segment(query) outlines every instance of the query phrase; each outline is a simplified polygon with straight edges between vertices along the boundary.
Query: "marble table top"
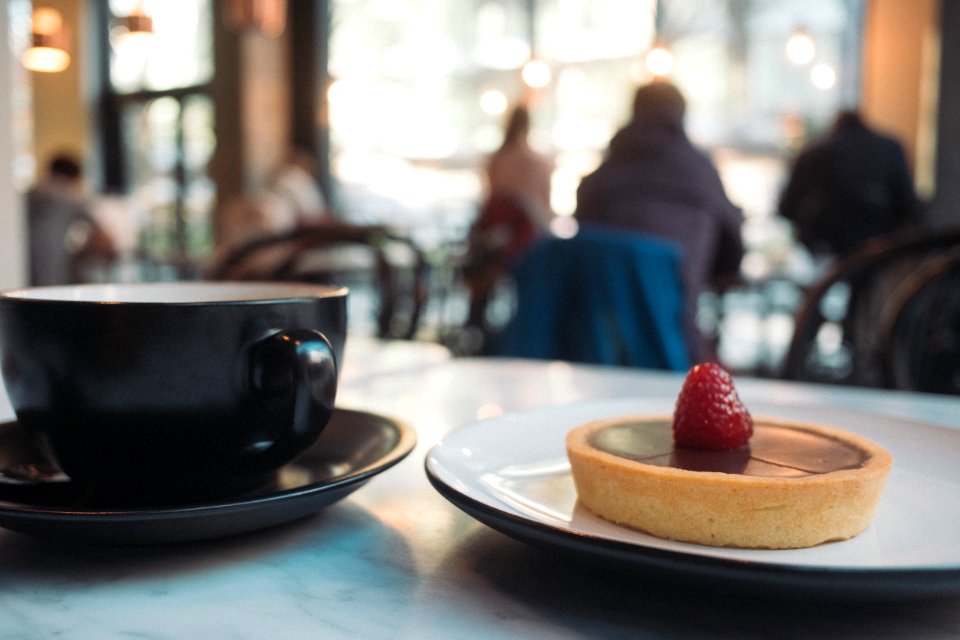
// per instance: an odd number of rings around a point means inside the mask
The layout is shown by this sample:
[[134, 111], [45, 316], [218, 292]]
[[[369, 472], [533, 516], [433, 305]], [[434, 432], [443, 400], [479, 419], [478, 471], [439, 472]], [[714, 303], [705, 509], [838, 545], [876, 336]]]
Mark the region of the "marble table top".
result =
[[[397, 417], [416, 428], [419, 445], [407, 459], [339, 502], [306, 519], [275, 528], [228, 538], [175, 545], [116, 547], [70, 544], [0, 529], [0, 638], [417, 638], [604, 638], [773, 637], [806, 638], [960, 637], [960, 599], [859, 605], [745, 597], [735, 592], [705, 594], [697, 589], [646, 582], [630, 575], [576, 565], [490, 529], [453, 506], [432, 488], [423, 469], [428, 450], [454, 428], [484, 418], [544, 405], [643, 394], [675, 394], [682, 380], [678, 374], [533, 361], [447, 358], [425, 345], [422, 359], [411, 344], [408, 365], [392, 351], [388, 365], [376, 370], [377, 344], [353, 352], [368, 358], [366, 370], [359, 366], [343, 380], [338, 405]], [[745, 378], [737, 382], [742, 397], [834, 406], [960, 428], [960, 399], [914, 394], [805, 385]], [[0, 418], [13, 419], [9, 404], [0, 396]]]

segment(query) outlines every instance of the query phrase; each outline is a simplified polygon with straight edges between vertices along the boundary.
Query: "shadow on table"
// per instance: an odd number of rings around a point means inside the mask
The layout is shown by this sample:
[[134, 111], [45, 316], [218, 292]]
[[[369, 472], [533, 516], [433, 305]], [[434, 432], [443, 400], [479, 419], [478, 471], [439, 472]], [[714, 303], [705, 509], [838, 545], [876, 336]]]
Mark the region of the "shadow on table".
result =
[[555, 625], [583, 633], [585, 637], [636, 637], [640, 628], [644, 637], [882, 638], [897, 637], [929, 637], [960, 629], [956, 599], [866, 604], [832, 601], [800, 601], [789, 598], [749, 597], [735, 591], [665, 583], [655, 579], [588, 566], [563, 555], [534, 548], [489, 529], [481, 529], [461, 545], [456, 556], [447, 561], [468, 567], [480, 578], [509, 597], [532, 609]]
[[206, 577], [220, 572], [225, 575], [241, 566], [246, 570], [252, 565], [297, 566], [312, 562], [321, 563], [328, 569], [337, 565], [338, 559], [361, 553], [375, 562], [379, 580], [409, 582], [409, 572], [398, 570], [392, 579], [390, 567], [407, 566], [412, 563], [410, 551], [402, 537], [363, 508], [345, 504], [335, 506], [301, 520], [268, 529], [230, 537], [178, 544], [134, 546], [102, 546], [71, 543], [6, 531], [0, 533], [0, 592], [13, 588], [22, 591], [32, 588], [89, 587], [121, 581], [126, 584], [185, 579], [202, 574]]

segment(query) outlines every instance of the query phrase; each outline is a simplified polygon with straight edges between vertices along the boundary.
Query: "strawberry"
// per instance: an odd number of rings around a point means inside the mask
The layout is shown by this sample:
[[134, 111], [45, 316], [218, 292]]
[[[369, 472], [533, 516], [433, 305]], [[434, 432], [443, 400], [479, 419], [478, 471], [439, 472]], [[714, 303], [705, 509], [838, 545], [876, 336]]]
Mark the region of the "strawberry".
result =
[[688, 373], [676, 403], [673, 425], [674, 443], [679, 447], [707, 449], [732, 449], [746, 444], [753, 432], [752, 418], [738, 396], [729, 373], [716, 363], [707, 363], [694, 366]]

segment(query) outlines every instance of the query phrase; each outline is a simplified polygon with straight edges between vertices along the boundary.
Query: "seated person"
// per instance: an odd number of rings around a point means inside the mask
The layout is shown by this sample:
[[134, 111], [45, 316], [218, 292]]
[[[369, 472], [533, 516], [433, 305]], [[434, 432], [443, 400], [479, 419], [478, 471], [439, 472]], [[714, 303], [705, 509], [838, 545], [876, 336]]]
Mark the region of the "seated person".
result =
[[[235, 252], [254, 241], [276, 236], [302, 228], [330, 224], [334, 221], [313, 172], [312, 158], [307, 154], [295, 151], [288, 162], [274, 172], [265, 188], [255, 198], [239, 197], [226, 202], [217, 215], [217, 247], [212, 263], [211, 272], [217, 272]], [[288, 257], [287, 248], [279, 245], [275, 250], [260, 252], [252, 259], [230, 269], [229, 277], [246, 278], [268, 273]]]
[[744, 251], [741, 236], [742, 214], [728, 199], [717, 171], [707, 156], [693, 146], [684, 130], [685, 99], [674, 85], [664, 82], [655, 82], [637, 89], [632, 118], [612, 139], [605, 159], [598, 169], [583, 179], [578, 189], [575, 216], [580, 222], [619, 227], [675, 242], [681, 250], [682, 283], [685, 291], [684, 322], [692, 363], [716, 359], [714, 346], [700, 331], [696, 320], [699, 295], [720, 280], [736, 278]]
[[470, 294], [470, 307], [467, 326], [480, 328], [485, 334], [488, 330], [485, 314], [493, 289], [516, 260], [548, 226], [553, 215], [550, 205], [552, 163], [529, 145], [530, 117], [526, 107], [520, 105], [512, 112], [506, 128], [502, 145], [489, 159], [485, 168], [489, 192], [468, 237], [468, 252], [464, 273]]
[[894, 139], [873, 131], [855, 111], [842, 111], [838, 115], [829, 134], [802, 151], [795, 161], [788, 184], [781, 197], [779, 205], [781, 214], [794, 223], [800, 241], [816, 255], [836, 256], [851, 252], [872, 238], [918, 224], [918, 203], [902, 146]]
[[29, 282], [34, 286], [67, 284], [83, 281], [84, 266], [91, 261], [111, 262], [116, 256], [117, 250], [114, 240], [92, 215], [82, 194], [82, 169], [80, 161], [68, 155], [58, 155], [51, 160], [46, 174], [40, 182], [29, 190], [26, 199], [29, 241]]

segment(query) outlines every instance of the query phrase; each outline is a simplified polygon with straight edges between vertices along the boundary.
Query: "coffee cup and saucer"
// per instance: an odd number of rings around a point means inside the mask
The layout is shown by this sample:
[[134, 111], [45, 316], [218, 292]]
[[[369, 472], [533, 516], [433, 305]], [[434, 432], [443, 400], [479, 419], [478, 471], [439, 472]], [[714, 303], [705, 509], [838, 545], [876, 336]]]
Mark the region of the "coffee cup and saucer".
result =
[[267, 527], [305, 516], [342, 497], [410, 453], [416, 440], [410, 427], [388, 418], [334, 407], [346, 335], [346, 288], [296, 283], [179, 282], [39, 287], [0, 292], [0, 367], [16, 421], [0, 425], [0, 526], [25, 532], [109, 544], [168, 543], [229, 535]]

